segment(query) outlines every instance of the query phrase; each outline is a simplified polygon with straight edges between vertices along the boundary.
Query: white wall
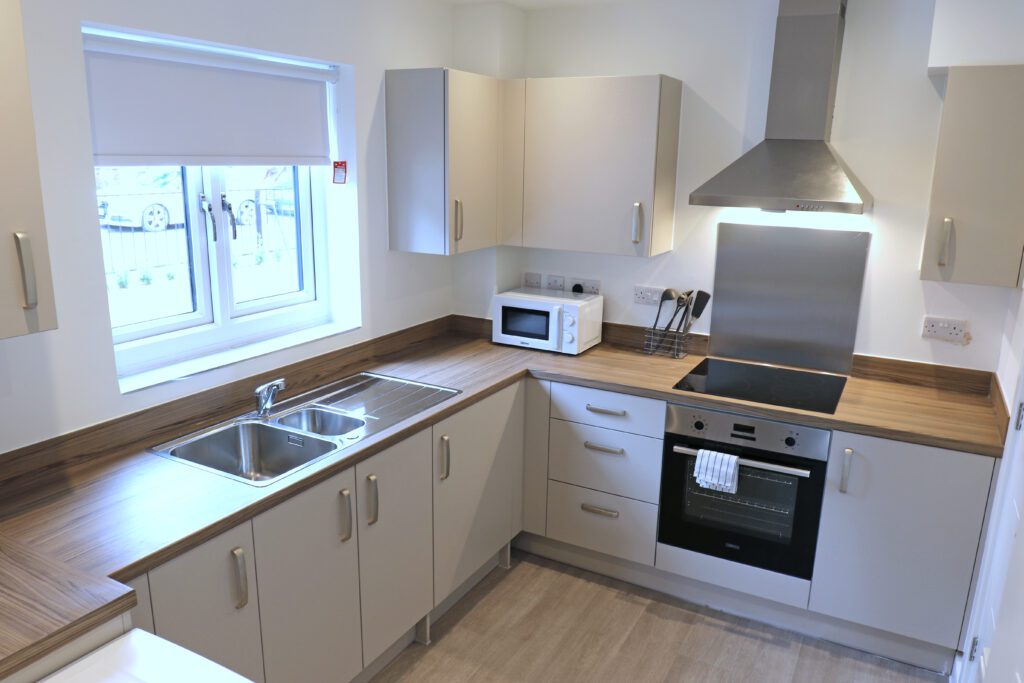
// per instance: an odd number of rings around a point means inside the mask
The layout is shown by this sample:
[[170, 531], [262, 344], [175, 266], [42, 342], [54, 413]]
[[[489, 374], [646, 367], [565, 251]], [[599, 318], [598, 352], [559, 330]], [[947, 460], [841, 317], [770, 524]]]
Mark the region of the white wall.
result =
[[[444, 65], [451, 59], [451, 7], [428, 0], [307, 0], [295, 3], [249, 2], [245, 0], [152, 2], [130, 0], [24, 0], [23, 10], [44, 197], [60, 329], [0, 342], [0, 453], [34, 442], [437, 317], [451, 313], [451, 262], [445, 259], [387, 252], [382, 81], [385, 68]], [[87, 97], [80, 34], [82, 20], [237, 45], [353, 65], [355, 78], [354, 147], [342, 151], [349, 160], [352, 183], [340, 192], [358, 192], [362, 260], [363, 326], [360, 330], [296, 347], [176, 382], [122, 396], [118, 390], [107, 309], [99, 233], [95, 220], [95, 198]], [[154, 106], [199, 106], [202, 92], [191, 102], [154, 104]]]
[[[633, 284], [712, 289], [716, 224], [721, 221], [870, 229], [873, 236], [856, 346], [859, 353], [995, 370], [1003, 340], [1006, 310], [1015, 293], [1001, 289], [920, 281], [920, 253], [927, 212], [941, 104], [938, 86], [926, 75], [933, 6], [931, 0], [861, 0], [849, 4], [832, 141], [876, 199], [871, 217], [763, 213], [759, 211], [688, 206], [688, 193], [763, 137], [777, 0], [640, 0], [630, 3], [530, 10], [527, 15], [526, 69], [528, 77], [665, 73], [684, 81], [676, 211], [675, 251], [653, 259], [528, 250], [509, 260], [516, 273], [499, 272], [495, 278], [506, 281], [524, 270], [601, 278], [604, 286], [607, 320], [640, 325], [651, 323], [655, 309], [632, 304]], [[924, 314], [970, 318], [974, 340], [967, 348], [921, 339], [920, 328]], [[471, 315], [487, 315], [479, 295], [456, 289], [455, 311]], [[711, 309], [694, 329], [707, 332]]]
[[933, 29], [929, 55], [929, 68], [943, 68], [956, 65], [1003, 64], [1024, 64], [1024, 4], [1019, 0], [936, 0]]

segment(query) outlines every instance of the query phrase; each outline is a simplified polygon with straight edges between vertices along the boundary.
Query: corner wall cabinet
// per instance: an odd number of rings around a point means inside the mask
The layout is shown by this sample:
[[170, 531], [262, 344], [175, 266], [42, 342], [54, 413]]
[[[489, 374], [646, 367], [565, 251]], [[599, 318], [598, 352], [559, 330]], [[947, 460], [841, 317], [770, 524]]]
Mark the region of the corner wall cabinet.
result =
[[387, 144], [389, 245], [391, 250], [450, 255], [491, 247], [497, 243], [499, 126], [499, 80], [490, 77], [446, 68], [387, 70], [385, 77], [385, 96]]
[[1020, 124], [1020, 113], [1024, 108], [1024, 65], [955, 67], [949, 70], [934, 170], [929, 217], [922, 255], [921, 279], [1010, 287], [1019, 287], [1024, 253], [1024, 226], [1019, 207], [1021, 180], [1024, 176], [1024, 128]]
[[0, 105], [0, 152], [5, 168], [0, 188], [0, 205], [4, 208], [0, 224], [0, 339], [55, 329], [57, 324], [37, 155], [36, 138], [19, 0], [0, 0], [0, 71], [5, 92]]
[[527, 79], [525, 101], [525, 160], [523, 246], [531, 247], [642, 256], [652, 256], [672, 250], [678, 141], [682, 83], [665, 75], [623, 77]]

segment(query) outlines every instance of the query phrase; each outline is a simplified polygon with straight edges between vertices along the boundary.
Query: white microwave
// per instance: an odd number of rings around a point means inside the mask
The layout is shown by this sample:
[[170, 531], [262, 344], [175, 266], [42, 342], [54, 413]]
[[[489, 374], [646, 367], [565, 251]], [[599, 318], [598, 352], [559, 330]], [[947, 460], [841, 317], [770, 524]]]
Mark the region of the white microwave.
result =
[[492, 312], [492, 341], [497, 343], [576, 355], [601, 342], [603, 315], [603, 297], [595, 294], [585, 294], [534, 288], [520, 288], [495, 295]]

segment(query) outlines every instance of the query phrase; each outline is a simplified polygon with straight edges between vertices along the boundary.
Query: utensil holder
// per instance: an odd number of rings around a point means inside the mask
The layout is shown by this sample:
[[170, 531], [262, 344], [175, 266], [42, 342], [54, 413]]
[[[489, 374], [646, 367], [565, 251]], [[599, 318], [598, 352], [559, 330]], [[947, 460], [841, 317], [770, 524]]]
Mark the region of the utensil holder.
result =
[[643, 352], [649, 355], [662, 355], [678, 359], [687, 355], [683, 345], [688, 332], [650, 328], [646, 328], [644, 337]]

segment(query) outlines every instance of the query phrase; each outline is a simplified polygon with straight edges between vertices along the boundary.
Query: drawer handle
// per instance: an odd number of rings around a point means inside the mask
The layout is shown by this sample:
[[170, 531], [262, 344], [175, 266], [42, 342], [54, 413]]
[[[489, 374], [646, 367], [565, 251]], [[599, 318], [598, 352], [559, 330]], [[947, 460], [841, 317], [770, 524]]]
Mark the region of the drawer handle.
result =
[[589, 441], [584, 441], [584, 447], [589, 450], [615, 455], [624, 455], [625, 452], [624, 448], [615, 448], [594, 443]]
[[586, 503], [581, 503], [581, 510], [591, 513], [611, 518], [619, 518], [619, 512], [617, 511], [601, 507]]
[[593, 405], [588, 403], [586, 406], [586, 410], [598, 414], [623, 417], [627, 415], [627, 411], [623, 410], [611, 409]]
[[350, 490], [346, 488], [339, 492], [342, 504], [342, 517], [341, 522], [342, 530], [340, 536], [340, 541], [345, 542], [351, 539], [353, 527], [353, 521], [351, 495]]
[[243, 609], [247, 604], [249, 599], [246, 560], [243, 548], [236, 547], [231, 550], [231, 555], [233, 560], [236, 582], [236, 600], [235, 609]]

